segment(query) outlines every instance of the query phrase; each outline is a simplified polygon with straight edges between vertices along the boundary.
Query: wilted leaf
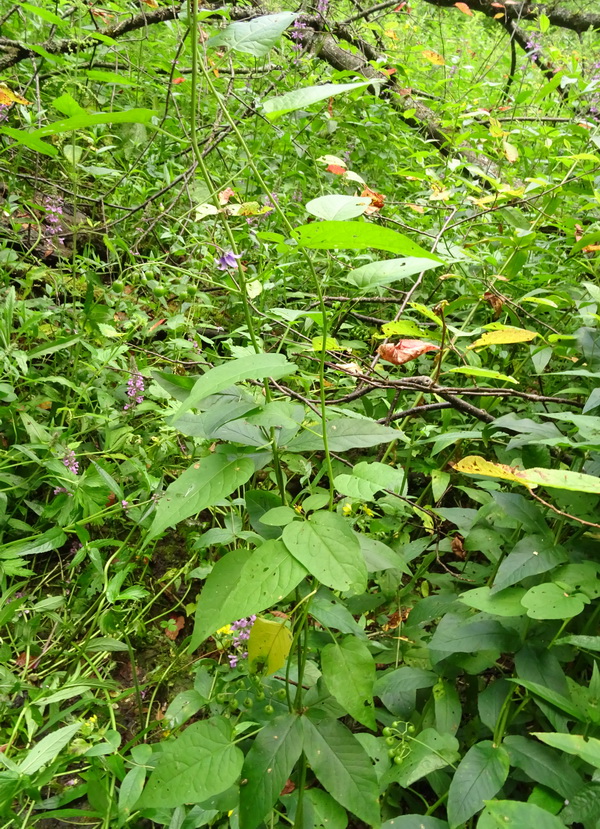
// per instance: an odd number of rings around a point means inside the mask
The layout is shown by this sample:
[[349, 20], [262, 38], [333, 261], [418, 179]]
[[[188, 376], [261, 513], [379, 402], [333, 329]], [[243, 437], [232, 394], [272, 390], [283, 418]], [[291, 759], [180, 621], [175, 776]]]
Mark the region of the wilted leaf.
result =
[[522, 343], [530, 341], [534, 339], [538, 336], [537, 332], [526, 329], [522, 329], [514, 327], [509, 327], [487, 332], [467, 347], [470, 349], [492, 345]]
[[422, 51], [422, 56], [433, 64], [438, 66], [445, 65], [445, 61], [443, 57], [436, 52], [432, 50], [427, 49]]
[[469, 16], [473, 16], [473, 13], [467, 4], [463, 2], [457, 2], [453, 5], [458, 9], [465, 14]]
[[538, 486], [592, 494], [600, 494], [600, 478], [592, 475], [564, 470], [555, 470], [538, 467], [523, 469], [488, 461], [478, 456], [467, 456], [453, 466], [459, 472], [503, 479], [517, 483], [532, 489]]
[[513, 163], [518, 160], [519, 155], [517, 147], [505, 140], [501, 143], [503, 143], [503, 148], [505, 156], [510, 163]]
[[382, 359], [395, 365], [401, 365], [415, 359], [424, 354], [431, 351], [439, 351], [439, 346], [418, 340], [407, 340], [399, 340], [396, 344], [383, 344], [378, 348], [377, 352]]
[[0, 83], [0, 106], [7, 106], [16, 103], [23, 105], [28, 105], [31, 103], [8, 88], [5, 83]]

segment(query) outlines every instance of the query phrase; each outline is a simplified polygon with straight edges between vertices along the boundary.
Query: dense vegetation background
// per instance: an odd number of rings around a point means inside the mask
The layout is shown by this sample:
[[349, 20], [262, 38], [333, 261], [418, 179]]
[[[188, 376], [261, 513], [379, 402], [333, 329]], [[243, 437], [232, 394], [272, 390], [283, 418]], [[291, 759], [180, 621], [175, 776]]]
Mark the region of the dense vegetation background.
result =
[[368, 7], [357, 0], [323, 0], [294, 7], [254, 3], [204, 5], [38, 0], [0, 8], [0, 273], [1, 277], [0, 818], [1, 827], [299, 827], [415, 829], [600, 827], [600, 577], [600, 282], [600, 15], [592, 2], [565, 0], [562, 6], [480, 0], [393, 0]]

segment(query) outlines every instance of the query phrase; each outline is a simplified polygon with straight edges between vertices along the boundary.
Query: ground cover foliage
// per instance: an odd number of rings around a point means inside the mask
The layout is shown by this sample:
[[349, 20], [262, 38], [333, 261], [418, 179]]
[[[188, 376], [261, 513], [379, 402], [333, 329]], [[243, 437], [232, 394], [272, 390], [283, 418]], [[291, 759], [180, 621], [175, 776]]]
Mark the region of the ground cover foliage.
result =
[[598, 617], [600, 525], [600, 360], [598, 254], [600, 247], [600, 19], [592, 4], [567, 0], [559, 7], [493, 2], [319, 0], [318, 5], [103, 3], [37, 1], [4, 6], [0, 12], [1, 350], [0, 826], [134, 827], [377, 827], [414, 829], [600, 826], [600, 690]]

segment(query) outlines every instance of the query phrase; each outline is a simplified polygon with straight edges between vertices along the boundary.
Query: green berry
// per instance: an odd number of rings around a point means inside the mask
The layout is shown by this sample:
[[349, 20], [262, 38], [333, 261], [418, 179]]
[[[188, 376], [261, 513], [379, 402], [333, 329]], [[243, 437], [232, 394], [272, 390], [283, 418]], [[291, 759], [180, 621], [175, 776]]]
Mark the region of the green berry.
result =
[[390, 758], [394, 758], [396, 755], [396, 749], [392, 748], [388, 749], [388, 755]]
[[415, 726], [413, 724], [409, 724], [407, 727], [407, 733], [412, 734], [414, 734], [416, 730]]
[[395, 745], [397, 739], [393, 736], [387, 736], [385, 739], [387, 745], [391, 746]]
[[166, 285], [158, 284], [153, 290], [154, 295], [159, 298], [166, 296], [169, 291], [169, 289]]
[[250, 708], [254, 705], [254, 701], [251, 697], [247, 697], [244, 701], [244, 707], [246, 708]]
[[387, 738], [392, 737], [394, 733], [392, 728], [386, 726], [383, 730], [383, 736]]
[[282, 689], [277, 690], [276, 695], [277, 698], [281, 700], [285, 700], [287, 696], [286, 691], [284, 688], [280, 688]]
[[119, 294], [123, 293], [125, 287], [123, 282], [119, 280], [113, 282], [111, 287], [112, 287], [113, 292]]
[[264, 713], [269, 715], [274, 713], [274, 709], [272, 705], [268, 704], [264, 707]]
[[228, 696], [224, 693], [218, 693], [215, 698], [217, 702], [222, 703], [226, 702]]
[[400, 765], [402, 764], [404, 759], [403, 756], [396, 755], [394, 758], [394, 764], [396, 765]]
[[265, 699], [265, 693], [262, 691], [260, 691], [256, 693], [256, 699], [259, 701], [261, 701]]

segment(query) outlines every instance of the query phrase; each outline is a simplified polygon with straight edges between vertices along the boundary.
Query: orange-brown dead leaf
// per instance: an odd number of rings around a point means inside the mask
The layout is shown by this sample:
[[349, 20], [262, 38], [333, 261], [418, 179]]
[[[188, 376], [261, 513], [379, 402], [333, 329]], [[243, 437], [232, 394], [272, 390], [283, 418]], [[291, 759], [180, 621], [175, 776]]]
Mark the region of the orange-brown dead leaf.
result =
[[371, 204], [366, 208], [365, 213], [368, 215], [377, 212], [383, 208], [385, 200], [385, 196], [383, 194], [373, 191], [366, 186], [361, 193], [361, 197], [369, 197], [371, 200]]
[[463, 540], [462, 536], [456, 535], [452, 537], [451, 546], [452, 552], [454, 556], [464, 561], [466, 554], [464, 548]]
[[486, 291], [483, 296], [484, 300], [488, 302], [491, 306], [494, 312], [495, 319], [499, 316], [502, 310], [503, 306], [503, 300], [496, 294], [490, 291]]
[[170, 641], [175, 641], [185, 624], [185, 616], [171, 616], [169, 620], [168, 626], [165, 630], [165, 634]]
[[404, 339], [399, 341], [395, 344], [390, 343], [384, 344], [379, 347], [377, 352], [382, 359], [395, 365], [401, 365], [415, 359], [424, 354], [431, 351], [439, 351], [439, 346], [419, 340]]
[[344, 175], [346, 172], [346, 168], [336, 164], [329, 164], [326, 169], [326, 171], [336, 175]]
[[469, 16], [473, 16], [473, 13], [467, 4], [463, 2], [458, 2], [454, 3], [455, 7], [461, 11], [463, 13]]

